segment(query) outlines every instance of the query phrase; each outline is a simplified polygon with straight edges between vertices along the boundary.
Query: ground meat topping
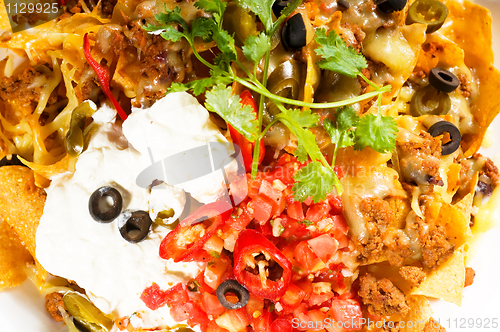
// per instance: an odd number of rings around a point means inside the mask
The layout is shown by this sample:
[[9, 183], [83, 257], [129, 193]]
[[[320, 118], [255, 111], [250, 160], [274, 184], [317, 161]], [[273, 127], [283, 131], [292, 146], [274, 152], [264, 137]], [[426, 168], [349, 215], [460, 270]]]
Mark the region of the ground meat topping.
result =
[[61, 310], [65, 311], [65, 308], [63, 300], [63, 295], [59, 293], [55, 292], [46, 295], [46, 300], [45, 305], [47, 310], [53, 318], [55, 321], [60, 322], [58, 321], [63, 321], [63, 316], [61, 312]]
[[446, 234], [445, 228], [441, 225], [430, 220], [427, 224], [421, 217], [416, 217], [416, 221], [418, 229], [419, 239], [419, 244], [422, 249], [422, 262], [426, 267], [431, 268], [439, 265], [448, 259], [454, 251], [455, 247], [450, 241]]
[[365, 262], [370, 258], [377, 260], [384, 254], [391, 265], [400, 266], [404, 264], [404, 259], [412, 255], [410, 248], [410, 241], [402, 229], [398, 229], [399, 225], [406, 214], [405, 210], [401, 205], [406, 203], [394, 197], [388, 197], [384, 200], [378, 197], [369, 197], [362, 200], [360, 204], [360, 211], [363, 215], [366, 222], [366, 229], [369, 235], [368, 239], [362, 244], [361, 254], [358, 258], [361, 262]]
[[466, 74], [460, 74], [459, 73], [458, 78], [460, 82], [460, 86], [459, 87], [462, 95], [466, 98], [470, 97], [472, 89], [471, 85]]
[[399, 272], [402, 277], [406, 280], [410, 282], [413, 287], [417, 287], [423, 282], [426, 277], [426, 275], [421, 268], [413, 266], [404, 266], [400, 268]]
[[409, 310], [404, 293], [389, 280], [385, 278], [377, 280], [372, 274], [368, 273], [360, 278], [360, 289], [358, 293], [370, 314], [380, 316], [385, 316], [398, 313], [405, 317]]
[[391, 224], [394, 216], [388, 203], [378, 197], [369, 197], [362, 200], [360, 204], [360, 210], [366, 221], [366, 228], [370, 236], [367, 242], [363, 244], [363, 248], [362, 255], [366, 257], [372, 256], [377, 257], [381, 254], [383, 247], [383, 242], [381, 236], [389, 224]]
[[18, 75], [2, 79], [0, 83], [0, 98], [4, 100], [19, 100], [24, 103], [28, 103], [32, 101], [38, 101], [40, 95], [41, 87], [33, 87], [32, 84], [37, 77], [43, 74], [32, 66], [28, 66]]
[[464, 287], [467, 287], [473, 284], [475, 276], [475, 270], [470, 267], [466, 267], [465, 274], [465, 280]]
[[411, 185], [415, 184], [420, 185], [433, 184], [442, 186], [443, 182], [440, 176], [439, 171], [441, 151], [441, 141], [437, 138], [432, 137], [429, 133], [423, 131], [416, 135], [406, 130], [400, 130], [396, 143], [400, 164], [402, 179]]

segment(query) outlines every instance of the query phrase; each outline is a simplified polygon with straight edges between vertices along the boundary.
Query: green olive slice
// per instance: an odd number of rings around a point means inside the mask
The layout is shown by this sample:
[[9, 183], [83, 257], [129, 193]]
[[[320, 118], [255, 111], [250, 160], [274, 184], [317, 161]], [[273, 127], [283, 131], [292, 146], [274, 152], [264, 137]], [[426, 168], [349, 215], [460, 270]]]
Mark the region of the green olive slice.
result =
[[75, 292], [68, 292], [63, 297], [63, 301], [66, 309], [69, 313], [76, 320], [92, 332], [107, 332], [113, 327], [113, 321], [102, 313], [99, 309], [83, 296]]
[[77, 156], [83, 152], [85, 143], [83, 131], [85, 127], [86, 119], [92, 116], [96, 110], [95, 105], [89, 104], [91, 103], [87, 101], [82, 103], [73, 110], [71, 116], [70, 127], [66, 135], [66, 149], [69, 155], [73, 157]]
[[254, 16], [249, 9], [245, 9], [241, 7], [235, 2], [228, 2], [227, 7], [224, 13], [223, 22], [223, 28], [229, 32], [232, 36], [234, 34], [236, 47], [242, 47], [247, 38], [251, 35], [257, 35], [257, 24]]
[[408, 25], [414, 23], [420, 23], [427, 24], [427, 28], [426, 33], [431, 33], [437, 31], [443, 24], [449, 12], [448, 8], [441, 1], [435, 0], [417, 0], [410, 6], [406, 22]]
[[[277, 66], [268, 77], [267, 86], [270, 92], [279, 96], [291, 99], [298, 99], [301, 93], [303, 72], [302, 63], [295, 60], [288, 60]], [[273, 102], [267, 100], [265, 105], [267, 115], [271, 118], [279, 112]]]
[[431, 85], [428, 85], [422, 88], [421, 88], [415, 92], [411, 100], [410, 105], [410, 112], [412, 116], [417, 117], [423, 115], [443, 115], [448, 113], [451, 108], [451, 100], [448, 94], [444, 92], [440, 92]]

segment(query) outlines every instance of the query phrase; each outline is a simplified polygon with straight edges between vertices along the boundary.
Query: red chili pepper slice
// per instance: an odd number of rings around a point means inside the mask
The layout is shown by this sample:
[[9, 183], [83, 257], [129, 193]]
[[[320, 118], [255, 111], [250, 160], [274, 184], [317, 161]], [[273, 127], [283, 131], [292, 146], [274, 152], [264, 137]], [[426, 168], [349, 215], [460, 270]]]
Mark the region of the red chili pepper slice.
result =
[[107, 97], [113, 104], [117, 112], [122, 120], [127, 120], [127, 115], [122, 108], [111, 92], [110, 87], [110, 73], [108, 68], [99, 64], [92, 56], [90, 50], [90, 43], [88, 37], [88, 33], [85, 33], [83, 41], [83, 49], [85, 57], [87, 61], [93, 69], [97, 75], [101, 86], [102, 91], [104, 92]]
[[194, 259], [194, 254], [198, 252], [208, 240], [211, 236], [215, 234], [218, 229], [221, 228], [230, 217], [232, 210], [232, 206], [224, 201], [207, 204], [201, 207], [183, 220], [164, 238], [160, 246], [159, 255], [164, 259], [172, 259], [176, 262]]
[[[247, 288], [251, 292], [263, 298], [272, 300], [276, 300], [284, 295], [290, 283], [292, 266], [290, 262], [280, 250], [262, 235], [254, 230], [246, 229], [240, 233], [236, 242], [233, 254], [234, 260], [234, 274], [237, 280]], [[280, 265], [283, 271], [281, 277], [277, 280], [273, 280], [259, 274], [255, 274], [245, 269], [251, 264], [255, 264], [255, 270], [259, 271], [259, 268], [255, 262], [254, 254], [262, 254], [270, 258], [275, 262]]]
[[[241, 134], [234, 128], [228, 123], [228, 128], [232, 139], [234, 143], [240, 147], [243, 158], [245, 168], [246, 172], [250, 172], [252, 168], [253, 156], [253, 152], [255, 144], [249, 141]], [[240, 95], [240, 103], [244, 105], [248, 105], [252, 107], [255, 114], [255, 118], [257, 119], [257, 108], [253, 97], [249, 91], [245, 89]], [[259, 163], [263, 160], [265, 153], [265, 149], [263, 140], [260, 141], [259, 159]]]

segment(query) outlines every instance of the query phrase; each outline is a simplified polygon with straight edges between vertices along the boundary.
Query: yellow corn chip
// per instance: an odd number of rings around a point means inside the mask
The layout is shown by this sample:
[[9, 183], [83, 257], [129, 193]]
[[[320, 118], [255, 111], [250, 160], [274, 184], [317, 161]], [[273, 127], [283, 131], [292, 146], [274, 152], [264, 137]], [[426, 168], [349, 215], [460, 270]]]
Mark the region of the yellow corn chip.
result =
[[420, 286], [411, 291], [411, 295], [422, 295], [435, 298], [442, 299], [454, 304], [461, 305], [463, 294], [463, 287], [465, 280], [465, 259], [466, 255], [463, 246], [462, 248], [457, 249], [450, 258], [436, 269], [430, 272], [426, 279], [422, 283]]
[[20, 285], [26, 278], [24, 271], [24, 266], [28, 263], [33, 263], [33, 258], [21, 242], [19, 237], [8, 223], [2, 222], [0, 225], [0, 291], [6, 288]]
[[475, 69], [475, 73], [480, 83], [479, 88], [479, 97], [474, 99], [472, 104], [471, 111], [478, 126], [478, 132], [473, 134], [467, 134], [462, 137], [462, 147], [465, 152], [466, 157], [470, 156], [476, 152], [480, 147], [485, 134], [488, 127], [496, 116], [500, 111], [500, 105], [497, 101], [497, 95], [500, 88], [500, 72], [493, 67], [494, 56], [492, 51], [491, 14], [489, 10], [485, 8], [467, 1], [461, 2], [451, 0], [444, 1], [449, 10], [449, 19], [453, 20], [453, 24], [445, 24], [441, 30], [444, 35], [456, 43], [465, 51], [465, 63], [470, 69]]
[[35, 242], [36, 230], [43, 211], [44, 204], [46, 196], [44, 191], [35, 185], [33, 171], [25, 167], [17, 166], [5, 166], [0, 168], [0, 217], [14, 229], [32, 256], [35, 256]]

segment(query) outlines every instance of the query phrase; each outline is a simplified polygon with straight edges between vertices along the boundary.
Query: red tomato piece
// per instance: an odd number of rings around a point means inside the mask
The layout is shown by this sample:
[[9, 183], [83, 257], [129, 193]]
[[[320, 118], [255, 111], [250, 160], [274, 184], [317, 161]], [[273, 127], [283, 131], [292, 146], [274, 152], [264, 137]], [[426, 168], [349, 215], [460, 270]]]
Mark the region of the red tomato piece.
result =
[[291, 218], [295, 219], [296, 220], [303, 221], [304, 219], [304, 214], [301, 202], [292, 202], [287, 205], [287, 215]]
[[251, 207], [253, 210], [253, 216], [259, 223], [263, 224], [267, 222], [274, 214], [277, 210], [278, 207], [275, 201], [271, 199], [264, 195], [259, 194], [251, 200]]
[[203, 331], [204, 332], [226, 332], [228, 331], [224, 329], [220, 327], [219, 327], [215, 321], [210, 321], [210, 322]]
[[231, 310], [227, 311], [215, 320], [218, 325], [223, 328], [231, 332], [239, 332], [245, 329], [250, 323], [250, 319], [246, 313], [245, 307], [237, 310]]
[[349, 230], [349, 227], [343, 215], [334, 215], [336, 216], [332, 216], [331, 218], [335, 224], [336, 230], [340, 231], [342, 234], [347, 235]]
[[268, 310], [264, 310], [261, 315], [256, 318], [253, 318], [251, 314], [250, 317], [252, 317], [252, 326], [255, 332], [274, 332], [271, 328], [271, 315], [269, 311]]
[[285, 310], [285, 312], [289, 312], [293, 311], [293, 309], [297, 308], [302, 301], [305, 297], [306, 296], [306, 292], [299, 287], [292, 283], [291, 283], [288, 288], [284, 295], [281, 297], [280, 302], [283, 306]]
[[216, 295], [214, 295], [207, 293], [202, 293], [202, 306], [205, 312], [209, 315], [220, 315], [224, 313], [226, 309], [222, 306]]
[[270, 329], [271, 332], [291, 332], [292, 330], [292, 324], [290, 320], [286, 318], [276, 318], [272, 323]]
[[[150, 287], [146, 288], [141, 295], [140, 298], [146, 305], [150, 310], [155, 310], [165, 305], [167, 301], [166, 296], [166, 292], [160, 289], [159, 284], [153, 283]], [[186, 299], [188, 299], [187, 294], [186, 295]]]
[[256, 295], [250, 292], [249, 296], [249, 300], [245, 307], [249, 316], [249, 317], [253, 317], [254, 315], [255, 314], [264, 312], [264, 301], [261, 297]]
[[324, 234], [309, 240], [307, 242], [309, 246], [314, 253], [320, 259], [326, 264], [337, 250], [339, 245], [337, 241], [328, 234]]
[[302, 241], [295, 247], [294, 254], [295, 259], [297, 260], [306, 271], [312, 271], [321, 261], [317, 256], [310, 248], [307, 241]]
[[347, 299], [345, 300], [337, 299], [332, 300], [331, 310], [334, 320], [341, 322], [345, 330], [357, 330], [362, 327], [358, 325], [363, 316], [361, 308], [359, 302], [353, 299]]
[[335, 215], [343, 214], [342, 213], [343, 206], [342, 204], [342, 200], [340, 196], [338, 195], [328, 195], [327, 199], [331, 207], [330, 214]]
[[226, 224], [230, 226], [232, 228], [238, 231], [245, 229], [252, 220], [253, 218], [252, 214], [248, 211], [247, 206], [248, 203], [243, 203], [238, 206], [238, 207], [234, 209], [232, 214], [230, 218], [226, 221]]
[[313, 205], [309, 207], [306, 213], [306, 219], [311, 221], [313, 222], [317, 222], [325, 218], [328, 214], [330, 210], [331, 209], [329, 204], [325, 202], [321, 202], [319, 203], [313, 204]]
[[281, 224], [285, 230], [281, 235], [281, 237], [292, 240], [297, 239], [295, 240], [300, 240], [306, 238], [311, 238], [311, 231], [307, 229], [306, 225], [304, 223], [300, 223], [296, 220], [291, 218], [283, 214], [279, 216], [282, 219]]

